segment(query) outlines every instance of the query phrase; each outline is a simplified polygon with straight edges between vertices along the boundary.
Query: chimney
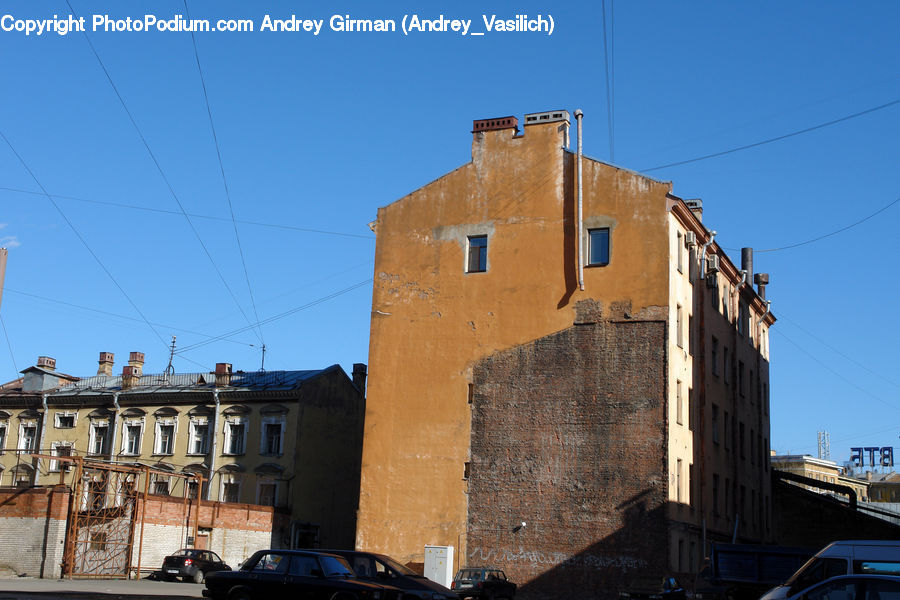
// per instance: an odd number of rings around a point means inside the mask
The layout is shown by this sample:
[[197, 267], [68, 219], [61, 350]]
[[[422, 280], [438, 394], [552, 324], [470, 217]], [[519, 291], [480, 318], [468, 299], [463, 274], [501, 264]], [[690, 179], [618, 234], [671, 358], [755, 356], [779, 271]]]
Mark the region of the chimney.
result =
[[53, 358], [45, 356], [39, 356], [37, 362], [37, 367], [46, 369], [54, 372], [56, 365], [56, 360]]
[[741, 269], [747, 272], [747, 283], [754, 281], [753, 274], [753, 249], [748, 247], [741, 248]]
[[499, 130], [512, 128], [518, 131], [518, 119], [514, 116], [506, 116], [506, 117], [483, 119], [473, 121], [473, 128], [472, 133], [476, 133], [491, 130]]
[[759, 273], [754, 276], [754, 282], [757, 286], [758, 294], [762, 300], [766, 300], [765, 289], [769, 282], [769, 273]]
[[367, 369], [367, 365], [363, 363], [353, 363], [352, 379], [353, 383], [358, 389], [363, 397], [365, 397], [366, 389]]
[[123, 366], [122, 379], [122, 389], [126, 390], [131, 388], [138, 384], [141, 374], [141, 368], [131, 365]]
[[697, 198], [693, 199], [684, 200], [685, 203], [697, 219], [702, 222], [703, 204], [702, 199]]
[[114, 361], [114, 353], [106, 352], [100, 352], [98, 361], [99, 365], [97, 373], [98, 376], [103, 375], [108, 376], [112, 376]]
[[215, 372], [215, 385], [218, 387], [230, 385], [230, 383], [232, 372], [232, 363], [216, 363]]
[[128, 354], [128, 367], [134, 367], [134, 374], [139, 377], [144, 374], [144, 352], [132, 352]]

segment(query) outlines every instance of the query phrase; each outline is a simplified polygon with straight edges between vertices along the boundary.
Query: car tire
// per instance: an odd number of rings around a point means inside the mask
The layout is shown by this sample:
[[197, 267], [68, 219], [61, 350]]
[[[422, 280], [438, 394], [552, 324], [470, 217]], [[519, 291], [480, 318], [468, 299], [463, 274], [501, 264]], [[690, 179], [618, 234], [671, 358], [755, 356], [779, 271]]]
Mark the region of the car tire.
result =
[[250, 594], [247, 590], [243, 589], [237, 589], [231, 591], [228, 595], [228, 600], [252, 600]]
[[205, 578], [205, 574], [200, 570], [198, 570], [193, 574], [192, 579], [193, 583], [198, 584], [200, 584], [204, 582]]

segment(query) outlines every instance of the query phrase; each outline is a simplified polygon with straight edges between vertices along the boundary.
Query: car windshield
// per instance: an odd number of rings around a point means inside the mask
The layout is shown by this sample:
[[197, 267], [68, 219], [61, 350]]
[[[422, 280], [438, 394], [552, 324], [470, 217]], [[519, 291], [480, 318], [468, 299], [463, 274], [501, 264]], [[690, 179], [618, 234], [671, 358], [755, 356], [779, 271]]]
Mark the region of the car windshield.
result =
[[198, 555], [201, 551], [196, 549], [183, 549], [174, 553], [172, 556], [189, 556], [194, 557]]
[[397, 572], [402, 575], [408, 576], [412, 576], [417, 575], [416, 573], [407, 567], [388, 557], [384, 556], [379, 556], [379, 560], [386, 564], [389, 568]]
[[324, 575], [327, 577], [343, 576], [348, 577], [353, 577], [354, 574], [348, 563], [344, 558], [332, 556], [320, 556], [320, 560], [323, 570]]
[[458, 574], [457, 578], [461, 580], [470, 580], [477, 581], [481, 580], [481, 570], [463, 570]]

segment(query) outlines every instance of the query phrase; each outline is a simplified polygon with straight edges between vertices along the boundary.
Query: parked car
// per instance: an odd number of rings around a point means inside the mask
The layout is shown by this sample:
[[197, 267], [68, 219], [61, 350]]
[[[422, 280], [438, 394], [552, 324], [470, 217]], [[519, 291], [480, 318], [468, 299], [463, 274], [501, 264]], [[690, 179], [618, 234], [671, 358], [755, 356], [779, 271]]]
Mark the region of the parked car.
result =
[[322, 550], [345, 558], [359, 579], [380, 584], [386, 584], [401, 589], [406, 597], [414, 596], [426, 600], [458, 600], [458, 595], [450, 589], [415, 572], [388, 556], [371, 552], [344, 550]]
[[812, 557], [783, 584], [772, 589], [765, 593], [760, 600], [784, 600], [795, 595], [817, 583], [836, 576], [854, 574], [880, 574], [895, 575], [900, 574], [900, 541], [873, 540], [858, 540], [854, 541], [836, 541], [826, 546]]
[[201, 549], [181, 549], [173, 554], [165, 557], [160, 573], [163, 580], [172, 580], [179, 576], [186, 582], [192, 581], [196, 583], [202, 583], [206, 575], [218, 571], [230, 571], [231, 569], [215, 552]]
[[798, 591], [789, 597], [791, 600], [900, 600], [900, 576], [880, 575], [843, 575], [830, 578]]
[[685, 600], [686, 593], [673, 576], [638, 576], [628, 586], [625, 590], [619, 593], [620, 600]]
[[345, 558], [325, 552], [269, 549], [257, 551], [235, 571], [222, 571], [211, 574], [207, 577], [203, 596], [215, 600], [267, 600], [304, 598], [330, 600], [399, 600], [402, 593], [399, 589], [358, 579]]
[[499, 598], [513, 599], [517, 588], [516, 584], [507, 580], [505, 573], [501, 569], [490, 567], [464, 567], [457, 572], [451, 585], [451, 589], [456, 592], [460, 599], [470, 598], [484, 600], [493, 600]]

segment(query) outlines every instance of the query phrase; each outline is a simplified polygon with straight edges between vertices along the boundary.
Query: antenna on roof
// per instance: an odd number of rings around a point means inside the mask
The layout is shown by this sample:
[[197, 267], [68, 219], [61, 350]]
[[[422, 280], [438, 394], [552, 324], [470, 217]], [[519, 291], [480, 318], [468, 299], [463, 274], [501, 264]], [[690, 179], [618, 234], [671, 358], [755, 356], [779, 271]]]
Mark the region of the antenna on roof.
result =
[[174, 374], [173, 360], [175, 352], [176, 344], [176, 336], [172, 334], [172, 338], [170, 350], [170, 355], [168, 364], [164, 372], [165, 379], [168, 381], [168, 377]]
[[266, 345], [263, 343], [261, 348], [262, 352], [261, 366], [259, 370], [260, 373], [265, 373], [265, 370], [264, 365], [265, 361]]

